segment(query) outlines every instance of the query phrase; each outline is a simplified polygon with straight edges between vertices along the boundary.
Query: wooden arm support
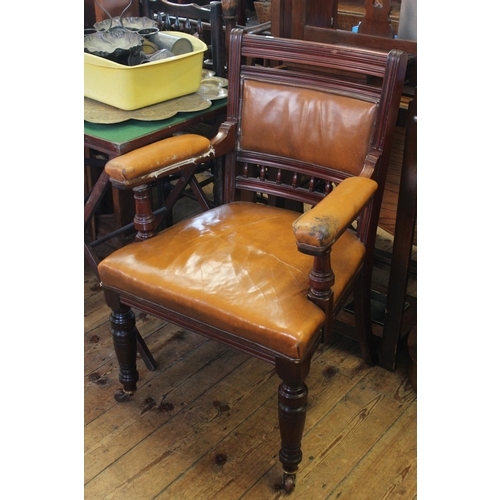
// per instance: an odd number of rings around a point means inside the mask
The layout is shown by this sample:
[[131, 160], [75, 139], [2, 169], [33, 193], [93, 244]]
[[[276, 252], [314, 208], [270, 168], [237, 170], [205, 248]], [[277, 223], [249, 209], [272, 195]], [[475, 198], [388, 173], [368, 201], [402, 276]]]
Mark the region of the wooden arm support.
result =
[[117, 157], [111, 160], [106, 164], [105, 169], [113, 185], [120, 189], [133, 189], [136, 208], [134, 220], [134, 226], [137, 231], [136, 240], [143, 240], [152, 237], [164, 214], [154, 216], [148, 189], [148, 184], [159, 179], [176, 173], [180, 173], [180, 181], [176, 185], [165, 205], [166, 210], [171, 209], [186, 184], [190, 184], [203, 209], [208, 209], [208, 203], [194, 177], [199, 164], [204, 163], [213, 158], [219, 157], [233, 150], [235, 143], [235, 124], [226, 122], [221, 125], [218, 134], [211, 140], [196, 134], [186, 134], [167, 138]]
[[326, 319], [323, 331], [326, 338], [331, 331], [333, 318], [332, 312], [333, 304], [332, 286], [336, 280], [331, 266], [330, 257], [331, 247], [357, 217], [361, 211], [371, 199], [377, 189], [377, 183], [371, 179], [360, 177], [350, 177], [339, 183], [335, 189], [313, 208], [301, 216], [294, 222], [293, 227], [298, 247], [300, 251], [314, 256], [313, 266], [309, 274], [310, 289], [308, 295], [309, 299], [325, 311]]

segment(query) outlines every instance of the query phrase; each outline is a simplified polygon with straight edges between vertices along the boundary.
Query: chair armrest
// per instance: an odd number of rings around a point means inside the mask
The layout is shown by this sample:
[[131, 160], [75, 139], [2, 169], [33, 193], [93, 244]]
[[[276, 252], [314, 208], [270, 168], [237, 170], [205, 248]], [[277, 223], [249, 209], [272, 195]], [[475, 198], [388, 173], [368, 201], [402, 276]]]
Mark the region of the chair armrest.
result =
[[184, 164], [191, 164], [195, 161], [206, 161], [213, 155], [210, 140], [203, 136], [195, 134], [185, 134], [167, 138], [124, 154], [108, 161], [105, 167], [106, 172], [110, 177], [110, 181], [118, 187], [124, 188], [146, 183], [166, 175], [170, 175], [180, 170]]
[[105, 171], [109, 175], [111, 183], [122, 190], [150, 182], [163, 177], [180, 171], [188, 165], [204, 163], [213, 158], [222, 156], [234, 149], [236, 125], [231, 122], [223, 122], [220, 127], [218, 132], [212, 140], [197, 134], [184, 134], [167, 138], [129, 152], [108, 161], [105, 167]]
[[377, 183], [371, 179], [362, 177], [349, 177], [337, 185], [334, 190], [330, 193], [314, 207], [299, 217], [292, 225], [299, 249], [308, 253], [316, 253], [328, 248], [336, 241], [356, 218], [372, 197], [377, 188]]
[[220, 125], [217, 133], [211, 140], [211, 146], [214, 151], [214, 157], [218, 157], [223, 156], [233, 151], [235, 147], [236, 143], [236, 133], [237, 125], [236, 121], [231, 120], [227, 120]]

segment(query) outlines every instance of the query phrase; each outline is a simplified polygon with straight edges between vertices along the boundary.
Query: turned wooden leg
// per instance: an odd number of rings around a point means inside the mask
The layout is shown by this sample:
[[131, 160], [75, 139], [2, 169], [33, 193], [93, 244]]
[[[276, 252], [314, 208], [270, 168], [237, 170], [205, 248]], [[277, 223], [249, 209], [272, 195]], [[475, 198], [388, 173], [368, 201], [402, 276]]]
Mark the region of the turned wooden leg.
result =
[[305, 379], [309, 373], [311, 356], [308, 356], [302, 363], [294, 363], [280, 358], [276, 358], [276, 371], [282, 382], [279, 388], [278, 401], [279, 422], [281, 438], [281, 449], [279, 455], [283, 468], [283, 486], [286, 492], [290, 493], [295, 488], [295, 474], [302, 459], [301, 442], [305, 423], [308, 389], [305, 383]]
[[131, 395], [136, 391], [139, 377], [136, 367], [137, 346], [136, 339], [135, 315], [129, 306], [122, 306], [121, 310], [113, 310], [111, 314], [110, 318], [114, 347], [119, 366], [119, 379], [123, 386], [123, 391], [115, 392], [115, 399], [121, 401]]
[[225, 42], [226, 46], [226, 53], [229, 54], [229, 47], [230, 33], [232, 29], [236, 27], [239, 10], [238, 5], [238, 0], [221, 0], [221, 4], [222, 8], [223, 16], [225, 26], [226, 38]]
[[135, 315], [130, 307], [122, 305], [117, 294], [105, 290], [105, 297], [108, 305], [112, 310], [110, 321], [115, 352], [119, 366], [119, 380], [123, 385], [123, 390], [115, 392], [115, 400], [122, 401], [135, 392], [137, 388], [137, 383], [139, 376], [136, 366], [137, 348], [137, 332], [135, 324]]
[[323, 330], [323, 343], [331, 343], [333, 339], [333, 317], [332, 313], [333, 303], [333, 298], [332, 287], [335, 281], [335, 277], [331, 265], [330, 255], [331, 251], [330, 249], [320, 255], [314, 256], [313, 266], [309, 273], [309, 279], [310, 289], [308, 295], [309, 299], [324, 310], [326, 318]]
[[353, 290], [354, 298], [354, 306], [357, 332], [363, 358], [368, 365], [372, 366], [378, 363], [378, 356], [376, 352], [376, 339], [372, 329], [371, 314], [371, 293], [370, 288], [367, 284], [363, 272], [358, 278]]

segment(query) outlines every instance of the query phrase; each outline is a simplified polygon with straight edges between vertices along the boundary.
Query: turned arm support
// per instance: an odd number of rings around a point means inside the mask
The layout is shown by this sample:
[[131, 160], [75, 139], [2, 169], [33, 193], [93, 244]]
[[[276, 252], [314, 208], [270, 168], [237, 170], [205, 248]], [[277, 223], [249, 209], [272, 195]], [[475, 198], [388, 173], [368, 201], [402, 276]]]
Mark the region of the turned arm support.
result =
[[358, 216], [371, 199], [377, 189], [377, 183], [371, 179], [363, 177], [350, 177], [339, 183], [331, 193], [310, 210], [302, 215], [294, 222], [293, 226], [298, 248], [302, 252], [314, 256], [313, 265], [309, 274], [309, 280], [310, 288], [308, 297], [325, 311], [326, 319], [324, 330], [327, 336], [332, 327], [332, 315], [333, 299], [332, 288], [335, 278], [331, 265], [330, 258], [331, 247]]
[[[137, 231], [136, 240], [148, 239], [154, 235], [162, 214], [155, 215], [152, 209], [148, 184], [160, 178], [180, 172], [188, 178], [194, 174], [199, 165], [209, 160], [223, 155], [234, 149], [235, 141], [235, 127], [233, 123], [226, 122], [221, 125], [217, 134], [212, 140], [196, 134], [187, 134], [170, 137], [130, 152], [108, 161], [105, 168], [112, 184], [119, 189], [132, 189], [134, 193], [135, 205], [134, 227]], [[183, 188], [180, 182], [176, 188]]]

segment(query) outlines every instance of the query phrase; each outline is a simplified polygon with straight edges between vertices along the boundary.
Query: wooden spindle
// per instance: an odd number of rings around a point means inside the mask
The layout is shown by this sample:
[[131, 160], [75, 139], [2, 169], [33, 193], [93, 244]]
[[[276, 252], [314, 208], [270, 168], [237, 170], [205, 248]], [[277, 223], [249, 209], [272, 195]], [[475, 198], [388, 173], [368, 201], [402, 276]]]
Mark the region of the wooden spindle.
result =
[[282, 170], [280, 169], [278, 169], [276, 175], [276, 184], [278, 184], [278, 185], [282, 183]]
[[259, 177], [261, 181], [267, 180], [266, 179], [266, 174], [265, 167], [263, 166], [260, 167], [260, 172]]
[[202, 38], [203, 40], [203, 25], [201, 19], [198, 19], [197, 23], [196, 30], [197, 33], [201, 40]]
[[134, 226], [137, 231], [136, 241], [140, 241], [148, 239], [154, 236], [154, 231], [156, 226], [155, 221], [155, 217], [152, 210], [150, 197], [149, 193], [150, 189], [148, 185], [142, 185], [132, 188], [134, 195], [136, 212], [134, 218]]

